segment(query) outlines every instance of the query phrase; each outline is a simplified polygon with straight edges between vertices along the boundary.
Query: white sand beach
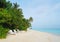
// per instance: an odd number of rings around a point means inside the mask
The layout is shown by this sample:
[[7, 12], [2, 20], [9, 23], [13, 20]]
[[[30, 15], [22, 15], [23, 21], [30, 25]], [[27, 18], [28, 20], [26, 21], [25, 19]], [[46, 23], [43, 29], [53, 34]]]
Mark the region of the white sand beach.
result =
[[41, 32], [33, 30], [28, 30], [27, 32], [23, 32], [23, 31], [18, 33], [15, 35], [10, 35], [5, 39], [0, 39], [0, 42], [60, 42], [60, 36], [58, 36], [51, 34], [43, 32]]

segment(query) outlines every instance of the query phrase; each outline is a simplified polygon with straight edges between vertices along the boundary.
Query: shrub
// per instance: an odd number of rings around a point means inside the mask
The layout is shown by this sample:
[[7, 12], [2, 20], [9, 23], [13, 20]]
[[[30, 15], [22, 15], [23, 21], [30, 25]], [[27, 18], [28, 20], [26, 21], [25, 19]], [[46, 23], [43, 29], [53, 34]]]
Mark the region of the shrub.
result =
[[7, 34], [9, 30], [10, 29], [3, 28], [1, 25], [0, 27], [0, 39], [6, 38]]

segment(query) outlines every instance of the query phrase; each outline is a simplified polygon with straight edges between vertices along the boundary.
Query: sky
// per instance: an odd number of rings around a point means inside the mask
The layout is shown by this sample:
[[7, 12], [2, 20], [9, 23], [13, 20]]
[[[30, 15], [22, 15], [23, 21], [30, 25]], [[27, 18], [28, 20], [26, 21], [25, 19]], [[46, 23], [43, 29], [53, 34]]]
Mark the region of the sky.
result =
[[9, 0], [13, 3], [17, 2], [23, 10], [23, 14], [25, 17], [26, 18], [33, 17], [32, 28], [60, 28], [60, 0]]

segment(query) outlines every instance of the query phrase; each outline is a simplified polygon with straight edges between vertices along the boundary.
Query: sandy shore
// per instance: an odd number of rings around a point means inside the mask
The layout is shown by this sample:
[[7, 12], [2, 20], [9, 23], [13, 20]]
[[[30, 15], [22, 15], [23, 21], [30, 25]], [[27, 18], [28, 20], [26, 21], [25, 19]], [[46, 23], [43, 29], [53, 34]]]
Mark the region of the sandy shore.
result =
[[0, 42], [60, 42], [60, 36], [57, 36], [52, 34], [41, 32], [32, 30], [28, 30], [30, 31], [24, 32], [23, 31], [18, 33], [15, 35], [10, 35], [5, 39], [0, 39]]

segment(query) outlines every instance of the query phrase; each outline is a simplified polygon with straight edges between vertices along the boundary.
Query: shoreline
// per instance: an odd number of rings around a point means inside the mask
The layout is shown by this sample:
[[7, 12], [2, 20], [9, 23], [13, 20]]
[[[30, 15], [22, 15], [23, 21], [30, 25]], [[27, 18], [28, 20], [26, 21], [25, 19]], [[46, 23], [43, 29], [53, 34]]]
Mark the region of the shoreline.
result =
[[60, 36], [57, 36], [49, 33], [37, 31], [35, 30], [28, 30], [27, 32], [23, 31], [19, 31], [19, 32], [15, 34], [17, 35], [8, 35], [6, 39], [0, 39], [0, 42], [60, 42]]
[[[54, 32], [46, 31], [41, 30], [37, 30], [35, 31], [43, 32], [51, 34], [58, 36], [60, 36], [60, 32], [58, 32], [52, 31]], [[34, 29], [33, 28], [33, 30], [34, 30]]]

